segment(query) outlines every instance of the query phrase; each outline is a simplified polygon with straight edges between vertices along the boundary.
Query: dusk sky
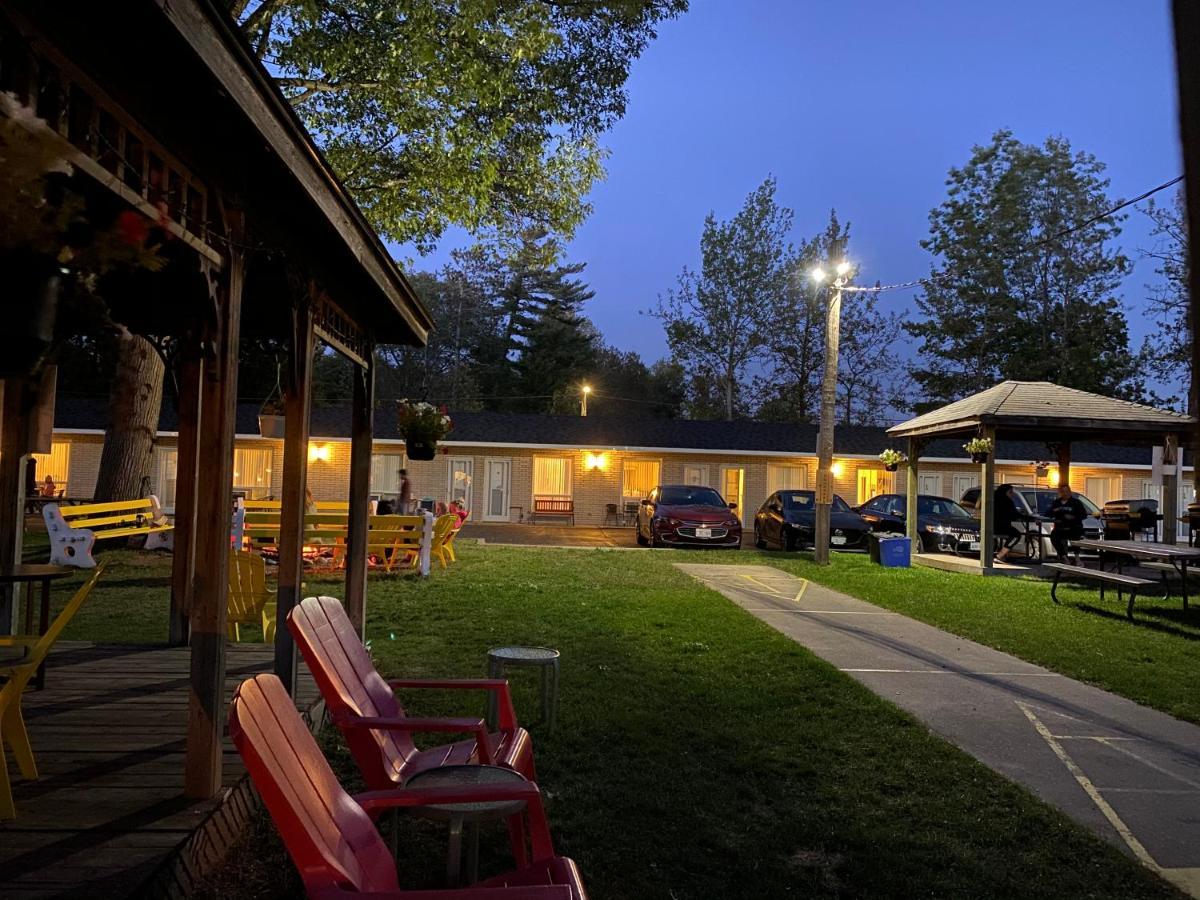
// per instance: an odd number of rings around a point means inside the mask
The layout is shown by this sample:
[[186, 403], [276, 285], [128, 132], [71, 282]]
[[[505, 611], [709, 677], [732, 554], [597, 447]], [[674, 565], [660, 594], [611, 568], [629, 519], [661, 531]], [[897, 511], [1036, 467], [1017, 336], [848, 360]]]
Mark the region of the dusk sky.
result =
[[[1059, 134], [1107, 164], [1113, 198], [1128, 198], [1180, 174], [1173, 53], [1168, 0], [1009, 0], [997, 4], [964, 0], [692, 0], [692, 11], [666, 25], [631, 73], [627, 115], [603, 140], [610, 150], [608, 177], [592, 194], [594, 213], [569, 246], [569, 261], [588, 263], [584, 276], [597, 294], [586, 310], [609, 342], [654, 360], [668, 353], [660, 324], [638, 311], [651, 309], [685, 264], [696, 267], [702, 220], [710, 210], [727, 219], [768, 173], [778, 177], [778, 200], [795, 210], [797, 240], [821, 230], [831, 207], [852, 224], [851, 248], [864, 282], [900, 282], [928, 274], [930, 257], [917, 244], [927, 233], [927, 213], [943, 199], [946, 173], [1003, 126], [1028, 143]], [[1140, 260], [1122, 292], [1137, 344], [1144, 329], [1138, 316], [1153, 265]], [[1146, 217], [1132, 209], [1119, 245], [1132, 257], [1148, 245]], [[415, 268], [437, 269], [463, 237], [457, 234]], [[887, 295], [887, 309], [913, 309], [912, 291]]]

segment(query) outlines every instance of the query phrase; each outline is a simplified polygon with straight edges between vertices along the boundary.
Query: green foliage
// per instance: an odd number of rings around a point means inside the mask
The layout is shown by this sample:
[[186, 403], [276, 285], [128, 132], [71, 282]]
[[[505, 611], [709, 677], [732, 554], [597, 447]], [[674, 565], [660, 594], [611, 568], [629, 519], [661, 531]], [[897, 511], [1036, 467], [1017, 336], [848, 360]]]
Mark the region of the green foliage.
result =
[[[1192, 333], [1189, 314], [1188, 261], [1189, 250], [1183, 189], [1177, 193], [1173, 203], [1161, 206], [1151, 200], [1145, 211], [1153, 223], [1152, 235], [1155, 244], [1143, 254], [1156, 262], [1155, 272], [1163, 281], [1149, 289], [1147, 311], [1154, 321], [1156, 329], [1145, 341], [1143, 355], [1153, 374], [1166, 383], [1179, 386], [1179, 393], [1186, 397], [1193, 379], [1190, 371]], [[1180, 405], [1180, 397], [1166, 398], [1166, 402]]]
[[654, 37], [657, 23], [686, 11], [687, 0], [598, 0], [578, 3], [535, 0], [265, 0], [237, 0], [231, 10], [304, 121], [377, 229], [390, 239], [429, 248], [451, 223], [476, 231], [493, 227], [511, 234], [530, 226], [569, 235], [590, 211], [584, 197], [604, 172], [597, 137], [623, 115], [626, 103], [625, 84], [631, 64]]
[[1043, 380], [1109, 395], [1137, 396], [1137, 361], [1129, 351], [1126, 319], [1115, 292], [1129, 267], [1128, 260], [1110, 245], [1119, 233], [1120, 215], [1100, 215], [1111, 206], [1103, 165], [1088, 153], [1074, 153], [1065, 138], [1049, 138], [1040, 146], [1020, 143], [1009, 131], [998, 131], [989, 145], [976, 147], [967, 165], [949, 171], [947, 199], [930, 213], [930, 237], [921, 243], [934, 257], [931, 273], [917, 302], [924, 319], [905, 325], [920, 341], [921, 362], [912, 372], [927, 398], [943, 403], [987, 388], [1004, 379]]

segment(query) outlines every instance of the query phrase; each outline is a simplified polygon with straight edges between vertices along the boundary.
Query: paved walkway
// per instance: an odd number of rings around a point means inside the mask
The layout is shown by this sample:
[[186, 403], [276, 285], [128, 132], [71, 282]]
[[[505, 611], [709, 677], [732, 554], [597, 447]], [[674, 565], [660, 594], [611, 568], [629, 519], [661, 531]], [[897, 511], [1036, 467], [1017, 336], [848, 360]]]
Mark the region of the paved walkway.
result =
[[769, 567], [681, 563], [677, 566], [924, 722], [929, 728], [1125, 850], [1193, 896], [1200, 897], [1200, 728], [1005, 654]]

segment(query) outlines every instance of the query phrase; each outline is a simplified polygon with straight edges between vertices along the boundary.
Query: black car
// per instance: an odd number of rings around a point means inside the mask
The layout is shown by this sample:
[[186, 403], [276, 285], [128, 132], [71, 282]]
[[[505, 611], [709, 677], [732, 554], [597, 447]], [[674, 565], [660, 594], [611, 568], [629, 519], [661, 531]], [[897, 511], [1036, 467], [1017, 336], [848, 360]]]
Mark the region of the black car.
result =
[[[812, 546], [815, 541], [815, 492], [811, 490], [783, 490], [771, 494], [756, 513], [754, 526], [755, 546], [761, 549], [773, 547], [789, 551], [795, 550], [802, 546]], [[866, 536], [870, 528], [866, 521], [850, 508], [840, 496], [835, 495], [832, 502], [830, 544], [836, 549], [864, 549]]]
[[[980, 529], [978, 520], [956, 502], [948, 498], [926, 495], [917, 495], [918, 508], [917, 525], [923, 552], [979, 552]], [[904, 533], [906, 525], [906, 496], [901, 494], [883, 494], [858, 507], [858, 511], [874, 531]]]

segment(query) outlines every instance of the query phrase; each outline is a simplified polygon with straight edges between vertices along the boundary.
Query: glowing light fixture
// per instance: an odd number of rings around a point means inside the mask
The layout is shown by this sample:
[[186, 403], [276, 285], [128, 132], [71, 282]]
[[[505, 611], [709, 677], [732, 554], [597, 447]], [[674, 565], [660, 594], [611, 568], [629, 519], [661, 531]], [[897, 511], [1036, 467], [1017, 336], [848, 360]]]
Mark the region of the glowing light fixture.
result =
[[852, 267], [848, 262], [840, 262], [836, 268], [836, 272], [839, 277], [844, 276], [851, 271]]
[[1052, 468], [1049, 473], [1048, 477], [1049, 483], [1052, 487], [1057, 487], [1060, 482], [1060, 476], [1058, 468]]
[[831, 474], [836, 478], [840, 478], [843, 474], [845, 470], [844, 463], [840, 461], [834, 461], [830, 467]]
[[319, 461], [328, 461], [331, 457], [331, 450], [329, 445], [321, 445], [310, 442], [308, 450], [308, 458], [310, 462]]
[[826, 273], [821, 267], [815, 267], [810, 272], [810, 276], [815, 282], [820, 283], [826, 279]]
[[585, 468], [590, 471], [597, 470], [603, 470], [606, 466], [607, 459], [605, 454], [601, 452], [589, 452], [585, 454]]

